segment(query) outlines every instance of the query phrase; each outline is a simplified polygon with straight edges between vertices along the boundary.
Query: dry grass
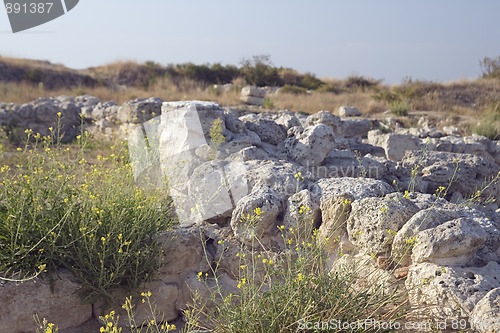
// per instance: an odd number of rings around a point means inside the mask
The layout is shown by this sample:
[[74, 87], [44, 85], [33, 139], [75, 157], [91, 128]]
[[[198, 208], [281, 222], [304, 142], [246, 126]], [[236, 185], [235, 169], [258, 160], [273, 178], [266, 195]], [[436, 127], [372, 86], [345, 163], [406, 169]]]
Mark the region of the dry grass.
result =
[[[104, 101], [112, 100], [118, 104], [137, 98], [159, 97], [167, 101], [199, 99], [214, 101], [225, 106], [240, 105], [240, 88], [247, 84], [241, 76], [233, 80], [235, 88], [228, 91], [216, 90], [206, 84], [186, 78], [182, 71], [182, 65], [165, 67], [153, 62], [139, 63], [131, 61], [119, 61], [109, 64], [80, 71], [73, 70], [58, 64], [54, 65], [46, 61], [0, 57], [0, 70], [4, 67], [7, 71], [0, 84], [0, 101], [18, 103], [26, 103], [41, 97], [64, 95], [76, 96], [86, 94], [94, 95]], [[410, 105], [410, 113], [420, 111], [445, 117], [455, 115], [479, 119], [482, 113], [500, 100], [500, 80], [490, 79], [463, 80], [456, 82], [440, 83], [407, 79], [403, 84], [388, 87], [377, 80], [360, 76], [353, 76], [343, 80], [327, 78], [322, 78], [324, 84], [317, 89], [307, 94], [280, 93], [268, 96], [269, 104], [274, 110], [286, 109], [308, 113], [314, 113], [320, 110], [328, 110], [334, 112], [342, 105], [355, 106], [365, 115], [380, 115], [398, 101]], [[292, 70], [282, 70], [280, 75], [291, 84], [299, 82], [304, 75]], [[29, 75], [34, 70], [44, 71], [41, 75], [45, 84], [40, 84], [35, 78], [28, 75], [21, 70], [27, 70]], [[72, 84], [76, 82], [85, 82], [86, 78], [92, 80], [93, 87], [84, 84]], [[62, 73], [61, 77], [56, 73]]]
[[[272, 101], [276, 109], [288, 109], [297, 112], [299, 111], [312, 114], [322, 110], [337, 112], [338, 108], [343, 105], [350, 106], [356, 106], [362, 113], [367, 114], [373, 113], [374, 107], [375, 107], [370, 93], [364, 92], [338, 94], [328, 93], [313, 92], [309, 94], [302, 94], [298, 95], [287, 93], [279, 93], [269, 97]], [[378, 111], [382, 109], [378, 105], [376, 109]]]
[[63, 89], [47, 90], [41, 87], [27, 82], [15, 83], [4, 83], [0, 82], [0, 101], [10, 102], [20, 104], [30, 102], [40, 97], [50, 97], [62, 95], [75, 96], [89, 94], [97, 97], [104, 101], [114, 100], [117, 104], [121, 104], [126, 101], [138, 98], [160, 97], [166, 101], [187, 100], [197, 99], [214, 101], [224, 105], [232, 105], [239, 104], [240, 93], [235, 91], [221, 92], [205, 89], [193, 82], [182, 82], [180, 86], [173, 83], [167, 79], [163, 79], [154, 85], [146, 89], [134, 88], [136, 87], [111, 89], [106, 87], [96, 87], [92, 88], [84, 87], [75, 87], [68, 89]]
[[36, 68], [56, 70], [63, 72], [64, 71], [73, 71], [73, 70], [61, 64], [54, 64], [48, 61], [18, 58], [5, 57], [0, 55], [0, 61], [3, 62], [9, 66], [12, 66], [24, 68]]

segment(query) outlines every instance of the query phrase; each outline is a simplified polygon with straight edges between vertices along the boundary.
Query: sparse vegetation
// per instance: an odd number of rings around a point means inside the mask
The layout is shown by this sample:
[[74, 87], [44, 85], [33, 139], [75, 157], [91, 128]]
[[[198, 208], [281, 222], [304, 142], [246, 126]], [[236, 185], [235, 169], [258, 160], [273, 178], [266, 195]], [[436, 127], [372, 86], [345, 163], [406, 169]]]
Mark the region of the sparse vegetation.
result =
[[402, 102], [398, 101], [399, 102], [394, 102], [391, 108], [391, 112], [395, 115], [400, 116], [407, 116], [410, 108], [408, 104], [406, 102]]
[[[61, 145], [58, 130], [53, 129], [47, 138], [26, 130], [27, 141], [24, 147], [19, 147], [9, 160], [2, 163], [0, 175], [0, 268], [3, 278], [23, 279], [47, 271], [51, 277], [61, 268], [68, 268], [81, 284], [86, 300], [95, 300], [99, 295], [111, 301], [111, 291], [117, 288], [129, 288], [133, 290], [153, 276], [159, 264], [161, 250], [154, 238], [157, 233], [167, 230], [173, 223], [169, 215], [170, 201], [158, 191], [145, 191], [136, 187], [124, 143], [108, 147], [106, 156], [97, 155], [88, 149], [89, 137], [85, 132], [78, 137], [79, 144]], [[93, 154], [95, 163], [88, 162]]]
[[500, 101], [495, 102], [489, 107], [484, 110], [477, 124], [473, 127], [473, 131], [477, 134], [484, 136], [492, 140], [500, 140]]

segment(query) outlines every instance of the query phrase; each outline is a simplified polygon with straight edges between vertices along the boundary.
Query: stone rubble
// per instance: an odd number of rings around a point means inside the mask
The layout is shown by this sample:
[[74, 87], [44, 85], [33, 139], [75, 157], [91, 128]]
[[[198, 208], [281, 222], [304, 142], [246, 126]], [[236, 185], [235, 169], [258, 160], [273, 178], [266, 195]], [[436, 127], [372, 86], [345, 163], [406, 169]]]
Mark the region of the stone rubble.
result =
[[[277, 227], [282, 225], [287, 229], [301, 228], [303, 221], [298, 211], [309, 206], [308, 216], [319, 229], [319, 239], [340, 238], [338, 244], [327, 248], [328, 255], [335, 255], [341, 248], [347, 257], [374, 258], [371, 269], [381, 272], [384, 281], [404, 281], [411, 305], [416, 308], [426, 304], [425, 311], [437, 318], [464, 317], [478, 322], [497, 317], [500, 312], [500, 186], [495, 181], [500, 173], [500, 143], [479, 136], [459, 137], [457, 128], [445, 128], [440, 132], [424, 123], [421, 130], [404, 130], [388, 133], [372, 129], [373, 121], [366, 119], [342, 119], [327, 111], [321, 111], [306, 118], [287, 110], [274, 114], [254, 113], [241, 114], [234, 109], [224, 109], [215, 103], [194, 101], [164, 102], [157, 98], [132, 100], [121, 106], [89, 96], [70, 97], [62, 96], [21, 105], [0, 104], [0, 124], [47, 134], [47, 128], [54, 125], [59, 111], [66, 140], [74, 139], [79, 132], [82, 113], [86, 128], [95, 127], [98, 132], [110, 135], [123, 126], [154, 132], [148, 124], [158, 117], [159, 127], [172, 125], [186, 136], [163, 133], [158, 145], [160, 155], [175, 138], [177, 150], [169, 152], [189, 159], [191, 165], [178, 173], [186, 181], [175, 189], [192, 200], [183, 204], [196, 206], [207, 191], [219, 183], [226, 201], [214, 201], [202, 212], [185, 211], [186, 223], [175, 228], [173, 243], [168, 234], [158, 235], [158, 240], [165, 243], [165, 265], [158, 274], [159, 281], [150, 287], [160, 309], [165, 312], [167, 320], [176, 320], [191, 301], [191, 293], [196, 290], [206, 296], [210, 291], [196, 279], [198, 272], [211, 273], [211, 264], [220, 257], [221, 276], [219, 281], [227, 291], [237, 293], [236, 282], [238, 270], [237, 249], [257, 235], [278, 252], [284, 245]], [[79, 304], [73, 292], [78, 286], [64, 273], [53, 295], [42, 278], [20, 284], [8, 282], [0, 284], [0, 333], [30, 331], [34, 327], [23, 324], [37, 311], [64, 328], [77, 326], [92, 317], [92, 306]], [[222, 119], [225, 141], [220, 144], [215, 160], [210, 157], [210, 128], [215, 119]], [[249, 228], [243, 221], [257, 209], [263, 210], [258, 224]], [[195, 130], [182, 111], [187, 109], [199, 119]], [[249, 87], [244, 93], [251, 98], [264, 98], [261, 91]], [[360, 116], [344, 106], [342, 117]], [[219, 240], [231, 245], [226, 252]], [[142, 172], [161, 166], [143, 167]], [[493, 332], [479, 327], [479, 332]]]

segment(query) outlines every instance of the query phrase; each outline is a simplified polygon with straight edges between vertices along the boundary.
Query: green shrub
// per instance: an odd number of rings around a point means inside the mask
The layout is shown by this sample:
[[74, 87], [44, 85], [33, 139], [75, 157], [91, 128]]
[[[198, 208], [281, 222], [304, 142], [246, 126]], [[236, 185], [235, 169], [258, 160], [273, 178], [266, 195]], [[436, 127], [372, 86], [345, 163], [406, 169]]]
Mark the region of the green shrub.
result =
[[77, 153], [72, 153], [71, 146], [65, 148], [59, 145], [57, 131], [52, 130], [52, 136], [43, 138], [27, 130], [29, 144], [18, 152], [16, 166], [2, 165], [0, 175], [0, 271], [9, 276], [29, 276], [47, 270], [51, 276], [61, 267], [67, 268], [77, 277], [88, 300], [94, 300], [98, 296], [110, 297], [110, 292], [116, 288], [136, 288], [151, 277], [159, 266], [161, 249], [155, 241], [156, 234], [169, 228], [173, 223], [169, 216], [170, 203], [165, 194], [155, 190], [145, 191], [136, 187], [125, 146], [106, 157], [99, 156], [96, 164], [90, 164], [82, 154], [89, 139], [87, 135], [79, 136], [81, 148]]
[[225, 143], [225, 138], [222, 133], [223, 129], [223, 121], [219, 118], [217, 118], [212, 124], [212, 125], [210, 129], [210, 159], [213, 160], [215, 159], [217, 153], [220, 146], [224, 141]]
[[404, 102], [396, 102], [392, 105], [391, 110], [391, 111], [394, 115], [401, 116], [407, 116], [410, 108], [408, 104]]
[[357, 91], [359, 90], [364, 91], [368, 89], [372, 89], [376, 87], [380, 84], [381, 81], [370, 78], [366, 78], [362, 76], [354, 75], [353, 76], [349, 76], [345, 81], [345, 85], [347, 89], [353, 91]]
[[274, 105], [273, 101], [269, 98], [265, 98], [262, 106], [267, 109], [274, 109], [275, 106]]
[[280, 88], [279, 93], [288, 93], [297, 95], [302, 94], [306, 94], [308, 90], [305, 88], [299, 86], [289, 85], [284, 85], [284, 86]]
[[473, 130], [476, 134], [484, 136], [492, 140], [500, 140], [500, 102], [496, 102], [484, 111], [480, 119], [478, 124], [473, 127]]
[[317, 89], [324, 84], [324, 82], [316, 78], [314, 74], [310, 73], [306, 73], [302, 79], [299, 85], [309, 90], [313, 90]]
[[342, 90], [340, 86], [332, 83], [325, 83], [316, 89], [317, 92], [324, 93], [331, 93], [338, 94], [342, 92]]
[[241, 63], [242, 66], [240, 70], [244, 78], [249, 84], [257, 86], [281, 86], [283, 82], [279, 74], [279, 69], [273, 66], [272, 65], [269, 55], [260, 55], [258, 56], [253, 56], [252, 59], [244, 59]]
[[24, 72], [23, 77], [23, 79], [34, 83], [38, 83], [42, 81], [43, 74], [41, 70], [37, 68], [31, 68], [33, 69], [28, 69]]

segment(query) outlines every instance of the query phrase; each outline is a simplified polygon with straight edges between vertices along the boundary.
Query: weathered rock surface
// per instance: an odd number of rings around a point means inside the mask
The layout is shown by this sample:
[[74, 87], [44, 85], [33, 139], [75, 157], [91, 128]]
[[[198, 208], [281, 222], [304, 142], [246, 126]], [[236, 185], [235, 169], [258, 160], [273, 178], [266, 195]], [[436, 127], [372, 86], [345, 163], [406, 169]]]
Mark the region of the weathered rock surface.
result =
[[[481, 226], [472, 219], [461, 218], [446, 222], [435, 228], [425, 230], [418, 233], [415, 240], [416, 244], [412, 251], [412, 261], [416, 264], [423, 262], [435, 262], [439, 263], [439, 259], [446, 258], [442, 263], [450, 263], [450, 258], [459, 259], [470, 254], [474, 254], [487, 240], [487, 235]], [[464, 258], [466, 263], [470, 258]]]
[[[270, 188], [258, 188], [257, 190], [242, 198], [238, 203], [233, 212], [231, 220], [231, 227], [236, 237], [240, 238], [243, 242], [250, 242], [253, 237], [261, 237], [266, 233], [277, 227], [276, 220], [279, 214], [283, 212], [283, 205], [281, 201], [281, 197], [278, 192]], [[260, 209], [262, 214], [256, 215], [256, 209]]]
[[241, 95], [241, 101], [247, 104], [252, 105], [262, 105], [266, 94], [266, 90], [262, 88], [258, 88], [253, 86], [247, 86], [242, 88]]
[[283, 143], [287, 136], [287, 131], [286, 133], [285, 127], [271, 120], [263, 119], [254, 115], [249, 115], [238, 118], [245, 124], [246, 128], [254, 132], [259, 136], [262, 141], [267, 142], [274, 145], [278, 145], [281, 143]]
[[382, 181], [366, 178], [358, 178], [344, 177], [340, 178], [330, 178], [320, 179], [312, 190], [321, 196], [321, 200], [322, 202], [332, 196], [340, 195], [344, 193], [347, 193], [351, 195], [357, 200], [368, 197], [377, 197], [385, 195], [394, 191], [394, 189], [388, 184]]
[[338, 112], [340, 117], [356, 117], [361, 116], [361, 113], [356, 107], [340, 106]]
[[387, 158], [394, 161], [398, 161], [402, 160], [407, 150], [417, 150], [417, 151], [421, 149], [419, 140], [412, 136], [407, 134], [392, 134], [394, 133], [383, 134], [378, 130], [373, 130], [368, 133], [368, 142], [373, 145], [382, 147], [385, 151]]
[[[165, 254], [157, 280], [147, 286], [159, 308], [169, 321], [179, 319], [195, 291], [207, 298], [215, 286], [216, 277], [224, 295], [237, 294], [242, 262], [238, 254], [243, 248], [276, 259], [288, 250], [287, 241], [302, 233], [304, 238], [314, 236], [324, 245], [332, 269], [351, 263], [358, 263], [362, 278], [353, 284], [354, 288], [383, 286], [389, 293], [399, 283], [405, 283], [411, 306], [438, 318], [463, 317], [479, 322], [498, 317], [500, 280], [500, 188], [497, 182], [500, 169], [500, 143], [479, 136], [459, 137], [454, 129], [439, 130], [422, 121], [418, 129], [403, 129], [397, 120], [342, 119], [325, 110], [309, 116], [285, 110], [275, 113], [251, 113], [247, 110], [224, 109], [214, 102], [190, 101], [164, 103], [156, 98], [130, 101], [121, 106], [86, 95], [75, 98], [68, 96], [40, 100], [22, 105], [0, 103], [0, 123], [10, 127], [48, 129], [60, 111], [67, 135], [76, 135], [80, 122], [79, 112], [84, 114], [85, 126], [112, 136], [116, 127], [130, 129], [129, 150], [138, 163], [133, 166], [137, 184], [147, 188], [161, 188], [165, 176], [181, 225], [174, 229], [175, 238], [168, 234], [159, 235]], [[92, 310], [76, 303], [77, 297], [63, 290], [66, 300], [47, 293], [47, 283], [38, 280], [17, 286], [9, 283], [0, 285], [0, 298], [5, 305], [0, 312], [0, 332], [22, 332], [31, 330], [23, 324], [31, 321], [31, 310], [42, 308], [41, 314], [62, 327], [77, 326], [92, 315]], [[222, 142], [211, 142], [210, 128], [217, 119], [221, 119]], [[78, 287], [68, 278], [60, 286]], [[392, 133], [369, 131], [374, 125]], [[255, 92], [249, 97], [262, 99], [265, 92]], [[260, 263], [256, 268], [256, 277], [266, 269]], [[146, 318], [140, 303], [138, 307], [140, 321]], [[479, 332], [491, 332], [487, 328], [475, 327]], [[317, 227], [316, 235], [304, 232]], [[262, 237], [262, 243], [254, 242], [256, 236]], [[156, 179], [150, 185], [145, 180]], [[215, 265], [220, 270], [214, 276]]]
[[371, 124], [370, 120], [366, 119], [348, 119], [342, 121], [342, 131], [340, 135], [345, 138], [355, 138], [359, 139], [363, 138], [367, 136], [371, 128]]
[[161, 114], [163, 100], [159, 98], [142, 98], [126, 102], [119, 108], [117, 116], [120, 121], [124, 123], [142, 123], [147, 121]]
[[389, 254], [390, 252], [395, 233], [418, 211], [418, 207], [410, 200], [397, 193], [393, 193], [381, 198], [372, 197], [354, 201], [352, 204], [352, 209], [347, 222], [347, 231], [349, 236], [349, 240], [359, 249], [369, 254], [373, 253], [376, 256]]
[[424, 184], [425, 192], [434, 194], [439, 187], [447, 187], [449, 183], [448, 195], [457, 192], [464, 196], [473, 196], [480, 190], [479, 197], [483, 198], [492, 197], [498, 205], [500, 202], [500, 187], [497, 183], [491, 184], [486, 188], [487, 183], [497, 176], [500, 171], [500, 166], [488, 160], [478, 156], [469, 154], [461, 154], [445, 152], [436, 152], [432, 151], [424, 153], [414, 151], [406, 153], [400, 165], [397, 169], [396, 174], [401, 178], [410, 179], [412, 170], [416, 169], [416, 180]]
[[305, 239], [307, 235], [306, 231], [318, 227], [322, 222], [322, 216], [319, 204], [319, 198], [306, 189], [305, 189], [287, 198], [286, 211], [284, 217], [284, 231], [286, 238], [290, 238], [294, 235], [301, 234]]
[[320, 165], [326, 157], [335, 146], [335, 137], [333, 131], [327, 126], [323, 124], [318, 124], [307, 128], [301, 133], [287, 139], [284, 144], [288, 155], [292, 160], [306, 167], [312, 167]]
[[51, 291], [51, 287], [48, 278], [42, 279], [38, 278], [23, 282], [14, 282], [0, 283], [0, 298], [2, 306], [0, 309], [0, 332], [5, 333], [35, 332], [36, 328], [33, 315], [37, 314], [40, 319], [46, 318], [53, 322], [57, 322], [60, 329], [77, 326], [92, 318], [92, 304], [82, 304], [82, 299], [76, 292], [80, 286], [75, 280], [69, 272], [61, 271], [59, 274], [60, 279], [56, 279], [54, 286], [54, 292]]
[[340, 135], [342, 130], [342, 123], [341, 119], [337, 116], [328, 111], [320, 111], [307, 117], [305, 124], [306, 127], [313, 126], [319, 124], [323, 124], [328, 126], [331, 128], [335, 135]]
[[411, 305], [417, 308], [424, 306], [426, 312], [440, 319], [463, 317], [468, 318], [477, 304], [491, 291], [500, 287], [500, 265], [493, 261], [480, 268], [472, 267], [463, 268], [455, 266], [439, 266], [433, 263], [423, 263], [410, 267], [406, 284], [409, 294], [409, 300]]
[[499, 321], [500, 315], [500, 288], [495, 288], [487, 293], [476, 305], [473, 310], [469, 318], [471, 323], [472, 328], [482, 333], [493, 333], [500, 332], [500, 325]]
[[58, 98], [40, 98], [30, 103], [21, 105], [9, 104], [4, 104], [0, 106], [0, 125], [4, 126], [9, 129], [18, 128], [23, 132], [27, 129], [31, 129], [33, 134], [40, 133], [41, 136], [51, 136], [50, 127], [54, 132], [54, 136], [57, 136], [58, 126], [60, 126], [60, 135], [64, 135], [62, 141], [66, 142], [74, 140], [80, 132], [80, 109], [74, 102], [73, 98], [65, 98], [65, 95]]
[[321, 243], [325, 244], [325, 250], [329, 256], [330, 255], [334, 254], [336, 249], [340, 246], [343, 248], [350, 250], [353, 248], [352, 243], [347, 238], [347, 227], [346, 222], [351, 211], [351, 205], [354, 200], [353, 196], [349, 194], [343, 194], [336, 196], [332, 196], [321, 203], [321, 214], [322, 222], [319, 228], [318, 239]]

